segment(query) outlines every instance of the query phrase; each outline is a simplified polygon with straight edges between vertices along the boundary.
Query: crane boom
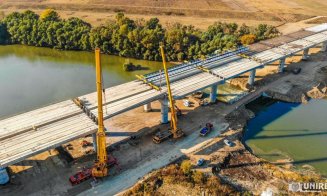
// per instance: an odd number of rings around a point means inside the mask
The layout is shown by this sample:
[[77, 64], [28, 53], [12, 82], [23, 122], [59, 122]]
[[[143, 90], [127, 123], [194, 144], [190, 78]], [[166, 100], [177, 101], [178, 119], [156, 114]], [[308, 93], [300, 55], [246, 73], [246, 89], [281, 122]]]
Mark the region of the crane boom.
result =
[[175, 102], [173, 98], [170, 86], [170, 82], [169, 78], [168, 71], [166, 63], [165, 55], [163, 45], [160, 46], [160, 47], [162, 58], [165, 75], [166, 82], [167, 88], [170, 107], [171, 115], [171, 124], [170, 122], [171, 127], [171, 131], [173, 135], [173, 138], [178, 138], [184, 135], [184, 134], [177, 126], [177, 116], [175, 110]]
[[106, 148], [106, 138], [104, 129], [103, 118], [103, 114], [102, 93], [102, 73], [101, 64], [100, 53], [100, 49], [97, 48], [95, 51], [96, 71], [96, 85], [97, 89], [98, 109], [98, 130], [96, 134], [97, 136], [97, 160], [96, 160], [93, 168], [92, 169], [92, 175], [95, 177], [103, 177], [108, 175], [107, 160], [108, 160]]

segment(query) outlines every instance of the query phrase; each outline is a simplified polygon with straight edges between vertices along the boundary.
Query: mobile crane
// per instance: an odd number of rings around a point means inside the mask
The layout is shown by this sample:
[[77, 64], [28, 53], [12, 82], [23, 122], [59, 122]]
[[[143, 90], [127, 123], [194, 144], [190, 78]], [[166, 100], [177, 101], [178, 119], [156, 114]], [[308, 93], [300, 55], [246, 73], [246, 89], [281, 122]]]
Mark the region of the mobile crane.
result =
[[170, 129], [156, 133], [153, 137], [153, 142], [156, 143], [160, 143], [164, 140], [172, 137], [175, 139], [179, 138], [183, 136], [184, 136], [184, 132], [179, 128], [177, 126], [177, 116], [175, 108], [175, 102], [173, 98], [170, 86], [170, 82], [168, 72], [168, 68], [167, 70], [165, 55], [163, 45], [161, 45], [160, 48], [161, 53], [162, 57], [163, 65], [165, 76], [167, 88], [168, 95], [169, 101], [169, 105], [171, 113]]
[[112, 156], [108, 156], [106, 148], [106, 139], [105, 130], [103, 122], [103, 116], [102, 91], [103, 93], [102, 84], [102, 72], [101, 68], [100, 49], [95, 49], [96, 72], [96, 85], [97, 89], [98, 109], [98, 129], [96, 134], [97, 150], [96, 148], [97, 155], [97, 159], [96, 159], [92, 168], [85, 168], [81, 171], [78, 172], [74, 175], [70, 177], [69, 181], [74, 185], [78, 184], [90, 178], [100, 178], [108, 176], [109, 170], [108, 168], [114, 165], [118, 165], [116, 158]]

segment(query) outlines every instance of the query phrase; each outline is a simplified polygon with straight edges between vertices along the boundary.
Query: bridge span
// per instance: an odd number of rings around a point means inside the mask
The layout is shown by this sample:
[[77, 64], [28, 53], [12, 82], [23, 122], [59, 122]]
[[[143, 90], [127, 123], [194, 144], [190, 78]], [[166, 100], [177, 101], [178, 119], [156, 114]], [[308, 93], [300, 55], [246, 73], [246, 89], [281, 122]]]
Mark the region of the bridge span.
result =
[[[249, 72], [249, 85], [253, 85], [255, 77], [256, 70], [274, 62], [279, 61], [279, 72], [283, 72], [286, 58], [303, 51], [303, 59], [307, 59], [309, 48], [322, 44], [322, 51], [327, 51], [327, 24], [323, 24], [269, 40], [263, 41], [252, 45], [247, 49], [241, 48], [239, 52], [230, 52], [220, 56], [215, 55], [201, 61], [196, 61], [170, 68], [169, 73], [172, 82], [171, 87], [175, 99], [180, 99], [194, 92], [207, 88], [211, 88], [210, 101], [212, 102], [216, 101], [217, 95], [217, 86], [224, 83], [228, 80], [243, 74]], [[68, 100], [4, 119], [0, 120], [0, 167], [5, 167], [23, 160], [29, 157], [49, 149], [51, 149], [75, 139], [95, 133], [97, 129], [97, 125], [93, 122], [97, 115], [96, 93], [91, 93], [78, 98], [84, 103], [84, 108], [78, 107], [72, 100]], [[162, 123], [168, 123], [168, 101], [166, 97], [166, 90], [164, 78], [158, 71], [144, 76], [145, 80], [157, 86], [161, 86], [160, 91], [153, 88], [139, 79], [106, 89], [105, 92], [107, 98], [104, 104], [104, 118], [107, 119], [143, 105], [148, 108], [151, 107], [151, 102], [159, 100], [161, 104]]]

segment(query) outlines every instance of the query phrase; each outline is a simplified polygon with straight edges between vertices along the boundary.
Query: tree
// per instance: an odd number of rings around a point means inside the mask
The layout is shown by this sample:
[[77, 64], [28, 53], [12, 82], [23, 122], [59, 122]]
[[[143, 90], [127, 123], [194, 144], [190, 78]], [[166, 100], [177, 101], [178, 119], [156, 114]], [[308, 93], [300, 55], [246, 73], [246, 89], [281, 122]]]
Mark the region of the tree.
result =
[[57, 12], [56, 12], [52, 9], [47, 9], [43, 11], [40, 16], [40, 19], [46, 21], [59, 21], [60, 18]]
[[5, 44], [9, 43], [9, 34], [8, 34], [6, 25], [4, 23], [0, 22], [0, 44]]
[[154, 29], [163, 27], [159, 24], [159, 19], [157, 18], [151, 18], [150, 20], [146, 22], [146, 26], [145, 27], [149, 29]]
[[205, 177], [203, 173], [199, 171], [198, 172], [197, 170], [193, 172], [192, 177], [193, 181], [197, 184], [201, 184], [204, 183], [205, 179]]
[[51, 9], [45, 9], [40, 16], [29, 10], [21, 13], [15, 12], [0, 20], [0, 44], [22, 44], [68, 50], [92, 50], [98, 46], [105, 53], [148, 60], [161, 60], [161, 56], [159, 50], [159, 44], [164, 42], [167, 59], [170, 61], [176, 61], [191, 60], [199, 58], [204, 58], [209, 54], [216, 52], [234, 48], [242, 44], [250, 44], [261, 40], [278, 36], [279, 32], [275, 27], [263, 24], [253, 27], [249, 27], [244, 24], [240, 27], [234, 23], [224, 23], [218, 22], [208, 27], [207, 31], [202, 31], [190, 25], [185, 25], [178, 23], [169, 24], [165, 29], [161, 25], [159, 19], [153, 18], [147, 21], [143, 19], [134, 21], [127, 17], [122, 13], [116, 14], [116, 19], [98, 27], [93, 27], [86, 22], [78, 18], [61, 19], [55, 11]]

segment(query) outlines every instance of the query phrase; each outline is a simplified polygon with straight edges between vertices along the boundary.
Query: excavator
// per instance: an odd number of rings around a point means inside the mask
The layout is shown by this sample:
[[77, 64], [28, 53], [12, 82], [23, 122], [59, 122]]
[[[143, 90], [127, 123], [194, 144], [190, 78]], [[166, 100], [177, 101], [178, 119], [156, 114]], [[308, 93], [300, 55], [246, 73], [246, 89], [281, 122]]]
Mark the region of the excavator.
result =
[[184, 132], [177, 126], [177, 115], [175, 106], [175, 102], [173, 98], [170, 86], [170, 83], [166, 61], [164, 49], [162, 44], [160, 47], [160, 49], [162, 57], [163, 65], [165, 76], [167, 88], [169, 103], [171, 114], [170, 128], [167, 130], [157, 132], [153, 137], [153, 142], [158, 144], [167, 139], [172, 137], [175, 139], [177, 139], [183, 136], [184, 136]]
[[112, 156], [108, 156], [106, 148], [106, 138], [104, 125], [103, 120], [103, 113], [102, 94], [103, 90], [102, 75], [101, 64], [100, 53], [100, 49], [95, 49], [96, 72], [96, 85], [97, 89], [98, 111], [98, 116], [97, 120], [98, 128], [96, 135], [96, 140], [97, 146], [96, 150], [97, 154], [97, 159], [96, 159], [92, 168], [85, 168], [69, 178], [69, 180], [72, 185], [78, 184], [88, 179], [93, 177], [95, 179], [102, 178], [109, 175], [109, 168], [114, 165], [118, 165], [116, 158]]

